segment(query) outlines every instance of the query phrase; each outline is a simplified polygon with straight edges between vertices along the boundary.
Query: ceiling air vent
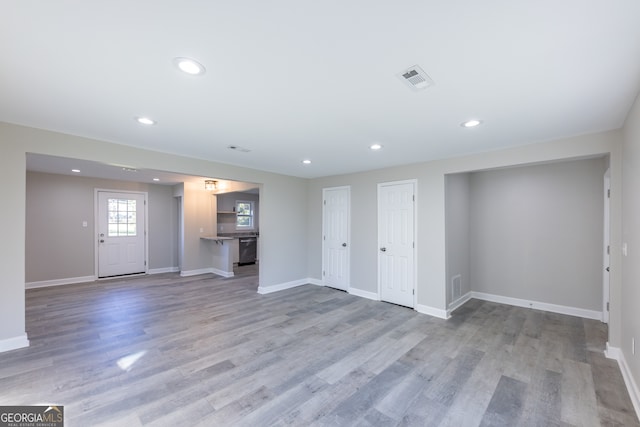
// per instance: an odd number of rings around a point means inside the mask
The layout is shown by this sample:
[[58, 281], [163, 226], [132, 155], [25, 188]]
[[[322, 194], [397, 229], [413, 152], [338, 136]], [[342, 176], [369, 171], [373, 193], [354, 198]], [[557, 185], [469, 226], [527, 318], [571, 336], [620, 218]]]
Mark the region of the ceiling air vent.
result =
[[229, 145], [227, 148], [231, 150], [232, 150], [245, 153], [251, 152], [251, 150], [250, 149], [235, 145]]
[[408, 85], [412, 89], [416, 91], [423, 90], [429, 87], [434, 85], [434, 81], [418, 66], [416, 65], [398, 74], [398, 77]]

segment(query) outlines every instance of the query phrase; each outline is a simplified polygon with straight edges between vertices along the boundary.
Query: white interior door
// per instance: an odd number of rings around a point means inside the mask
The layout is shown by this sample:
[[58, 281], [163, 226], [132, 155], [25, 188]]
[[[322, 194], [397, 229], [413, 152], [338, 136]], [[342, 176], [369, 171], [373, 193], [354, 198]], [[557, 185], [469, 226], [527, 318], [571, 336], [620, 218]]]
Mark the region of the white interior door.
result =
[[145, 193], [123, 193], [103, 191], [97, 191], [98, 203], [97, 220], [98, 228], [98, 277], [106, 277], [146, 272], [146, 224]]
[[414, 221], [415, 213], [415, 182], [394, 183], [378, 184], [378, 245], [379, 251], [378, 268], [378, 280], [381, 300], [414, 308], [415, 271], [415, 225]]
[[350, 187], [345, 187], [323, 189], [323, 281], [326, 286], [347, 291], [349, 286], [349, 264], [350, 260], [349, 239], [350, 207]]

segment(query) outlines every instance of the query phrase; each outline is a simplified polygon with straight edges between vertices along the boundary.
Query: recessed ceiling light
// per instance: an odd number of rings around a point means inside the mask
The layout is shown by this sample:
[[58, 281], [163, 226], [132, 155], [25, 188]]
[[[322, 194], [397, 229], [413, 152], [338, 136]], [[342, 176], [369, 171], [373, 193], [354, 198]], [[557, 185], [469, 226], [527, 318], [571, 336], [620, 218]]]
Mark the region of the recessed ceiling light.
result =
[[182, 71], [188, 74], [193, 75], [200, 75], [204, 74], [206, 70], [204, 66], [200, 63], [190, 58], [180, 57], [176, 57], [178, 58], [174, 58], [174, 62], [177, 67]]
[[311, 160], [307, 159], [301, 161], [303, 162], [301, 163], [306, 164], [311, 164]]
[[481, 120], [473, 119], [465, 122], [461, 123], [461, 126], [467, 128], [475, 127], [481, 124], [482, 122]]
[[371, 144], [369, 148], [374, 151], [380, 150], [382, 147], [382, 145], [377, 143]]
[[152, 178], [154, 179], [152, 180], [157, 182], [161, 180], [158, 178]]
[[141, 124], [150, 126], [156, 124], [156, 121], [153, 120], [147, 117], [136, 117], [136, 121]]
[[79, 173], [82, 171], [78, 169], [72, 169], [71, 172], [75, 173]]

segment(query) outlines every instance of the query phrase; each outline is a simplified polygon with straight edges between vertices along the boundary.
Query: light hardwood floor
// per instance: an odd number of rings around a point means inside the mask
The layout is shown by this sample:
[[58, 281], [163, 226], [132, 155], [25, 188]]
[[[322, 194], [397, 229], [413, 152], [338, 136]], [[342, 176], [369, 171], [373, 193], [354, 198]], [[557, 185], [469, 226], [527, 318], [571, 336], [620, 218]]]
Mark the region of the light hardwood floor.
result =
[[607, 326], [600, 322], [473, 300], [455, 312], [449, 321], [433, 318], [402, 307], [360, 298], [335, 290], [309, 285], [268, 295], [258, 295], [255, 267], [242, 267], [237, 277], [226, 279], [204, 276], [181, 278], [176, 274], [139, 277], [27, 291], [27, 328], [31, 347], [0, 354], [0, 405], [57, 403], [65, 406], [66, 426], [110, 425], [131, 427], [142, 425], [166, 426], [305, 425], [336, 426], [560, 426], [639, 425], [616, 363], [603, 357]]

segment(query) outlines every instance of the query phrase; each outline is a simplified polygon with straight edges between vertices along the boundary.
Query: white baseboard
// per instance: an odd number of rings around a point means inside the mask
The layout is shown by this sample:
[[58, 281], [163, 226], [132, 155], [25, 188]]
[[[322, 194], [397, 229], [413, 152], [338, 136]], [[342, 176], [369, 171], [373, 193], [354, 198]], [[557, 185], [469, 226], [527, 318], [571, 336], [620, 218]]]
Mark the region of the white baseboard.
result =
[[322, 281], [322, 280], [311, 278], [307, 278], [309, 284], [315, 285], [318, 286], [324, 286], [324, 284]]
[[471, 293], [472, 292], [467, 292], [467, 293], [459, 298], [455, 301], [450, 304], [447, 310], [447, 318], [451, 317], [451, 313], [455, 310], [463, 305], [467, 302], [472, 298]]
[[188, 270], [184, 270], [180, 272], [180, 276], [183, 277], [187, 277], [212, 273], [211, 268], [203, 268], [205, 269]]
[[348, 289], [348, 293], [352, 295], [372, 300], [379, 301], [380, 301], [380, 298], [378, 294], [374, 292], [365, 291], [360, 289], [349, 287]]
[[216, 274], [225, 277], [225, 278], [234, 277], [234, 272], [232, 271], [226, 271], [214, 268], [211, 268], [211, 272], [214, 274]]
[[504, 304], [521, 307], [529, 308], [584, 318], [598, 320], [602, 321], [602, 312], [578, 308], [547, 303], [496, 295], [472, 291], [470, 297], [477, 299]]
[[269, 286], [258, 286], [258, 294], [267, 294], [292, 288], [304, 285], [311, 284], [311, 279], [306, 278], [304, 279], [300, 279], [288, 282], [277, 284]]
[[607, 358], [616, 360], [619, 366], [626, 386], [631, 400], [638, 418], [640, 418], [640, 391], [632, 375], [623, 353], [620, 348], [609, 346], [608, 341], [606, 345], [605, 355]]
[[152, 275], [156, 274], [169, 273], [178, 272], [180, 271], [179, 267], [167, 267], [163, 268], [149, 269], [148, 274]]
[[19, 336], [6, 339], [0, 340], [0, 353], [21, 348], [28, 347], [30, 344], [26, 333]]
[[33, 282], [29, 282], [25, 283], [25, 288], [30, 289], [64, 285], [81, 283], [92, 282], [98, 279], [94, 276], [81, 276], [83, 277], [78, 277], [59, 279], [40, 281]]
[[235, 273], [221, 270], [214, 268], [202, 268], [204, 269], [189, 270], [180, 272], [180, 277], [187, 277], [206, 274], [214, 274], [219, 275], [225, 277], [233, 277]]
[[449, 317], [447, 310], [438, 309], [433, 307], [419, 304], [416, 304], [414, 309], [418, 312], [422, 314], [426, 314], [435, 317], [443, 319], [448, 319]]

